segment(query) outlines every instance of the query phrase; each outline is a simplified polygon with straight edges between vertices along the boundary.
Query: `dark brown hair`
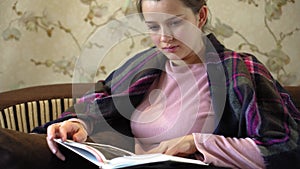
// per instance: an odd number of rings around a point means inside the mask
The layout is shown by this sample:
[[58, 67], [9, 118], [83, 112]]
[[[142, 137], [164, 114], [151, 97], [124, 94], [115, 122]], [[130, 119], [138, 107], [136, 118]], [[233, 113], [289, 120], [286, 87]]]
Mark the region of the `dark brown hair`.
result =
[[[191, 10], [195, 13], [193, 14], [197, 14], [202, 7], [202, 6], [206, 5], [206, 0], [180, 0], [185, 6], [191, 9], [193, 9]], [[136, 3], [137, 9], [140, 14], [142, 14], [143, 10], [142, 12], [142, 4], [143, 0], [137, 0]], [[161, 1], [159, 0], [152, 0], [155, 1]]]

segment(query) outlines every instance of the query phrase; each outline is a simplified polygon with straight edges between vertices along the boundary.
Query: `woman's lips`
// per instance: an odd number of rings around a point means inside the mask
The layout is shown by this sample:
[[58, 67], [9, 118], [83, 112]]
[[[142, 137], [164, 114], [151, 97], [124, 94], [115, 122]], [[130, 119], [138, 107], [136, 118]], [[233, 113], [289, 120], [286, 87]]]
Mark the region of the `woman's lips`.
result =
[[168, 46], [170, 47], [165, 47], [161, 48], [164, 49], [162, 50], [169, 53], [173, 53], [177, 51], [175, 50], [177, 50], [179, 46]]

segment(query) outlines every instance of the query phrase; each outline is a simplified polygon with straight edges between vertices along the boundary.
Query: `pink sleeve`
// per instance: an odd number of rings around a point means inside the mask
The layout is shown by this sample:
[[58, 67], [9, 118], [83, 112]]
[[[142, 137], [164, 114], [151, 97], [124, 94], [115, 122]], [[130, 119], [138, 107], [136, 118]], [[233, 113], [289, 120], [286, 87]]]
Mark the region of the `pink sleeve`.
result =
[[208, 134], [193, 133], [194, 138], [197, 149], [202, 155], [199, 159], [206, 163], [209, 163], [218, 166], [234, 168], [265, 168], [264, 161], [257, 146], [252, 139], [248, 138], [241, 139], [235, 138], [226, 138], [223, 136]]

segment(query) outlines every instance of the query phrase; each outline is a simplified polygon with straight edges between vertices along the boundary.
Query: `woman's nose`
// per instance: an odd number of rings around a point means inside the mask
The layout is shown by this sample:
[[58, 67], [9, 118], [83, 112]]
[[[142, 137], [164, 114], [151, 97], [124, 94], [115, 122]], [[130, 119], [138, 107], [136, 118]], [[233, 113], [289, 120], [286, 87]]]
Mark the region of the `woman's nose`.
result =
[[172, 35], [161, 35], [161, 39], [160, 37], [161, 41], [162, 42], [163, 42], [167, 43], [173, 41], [173, 39], [174, 39]]
[[166, 42], [166, 43], [171, 41], [175, 38], [174, 37], [171, 31], [170, 30], [165, 28], [165, 29], [162, 30], [160, 37], [161, 42]]

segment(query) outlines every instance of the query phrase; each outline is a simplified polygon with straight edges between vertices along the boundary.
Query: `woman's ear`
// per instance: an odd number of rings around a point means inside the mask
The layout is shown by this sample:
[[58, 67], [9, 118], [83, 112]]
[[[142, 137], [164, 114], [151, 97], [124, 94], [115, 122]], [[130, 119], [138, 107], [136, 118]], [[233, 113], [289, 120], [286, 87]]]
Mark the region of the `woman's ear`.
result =
[[207, 6], [204, 5], [199, 11], [198, 16], [198, 28], [202, 29], [203, 27], [206, 23], [208, 15], [208, 10]]

